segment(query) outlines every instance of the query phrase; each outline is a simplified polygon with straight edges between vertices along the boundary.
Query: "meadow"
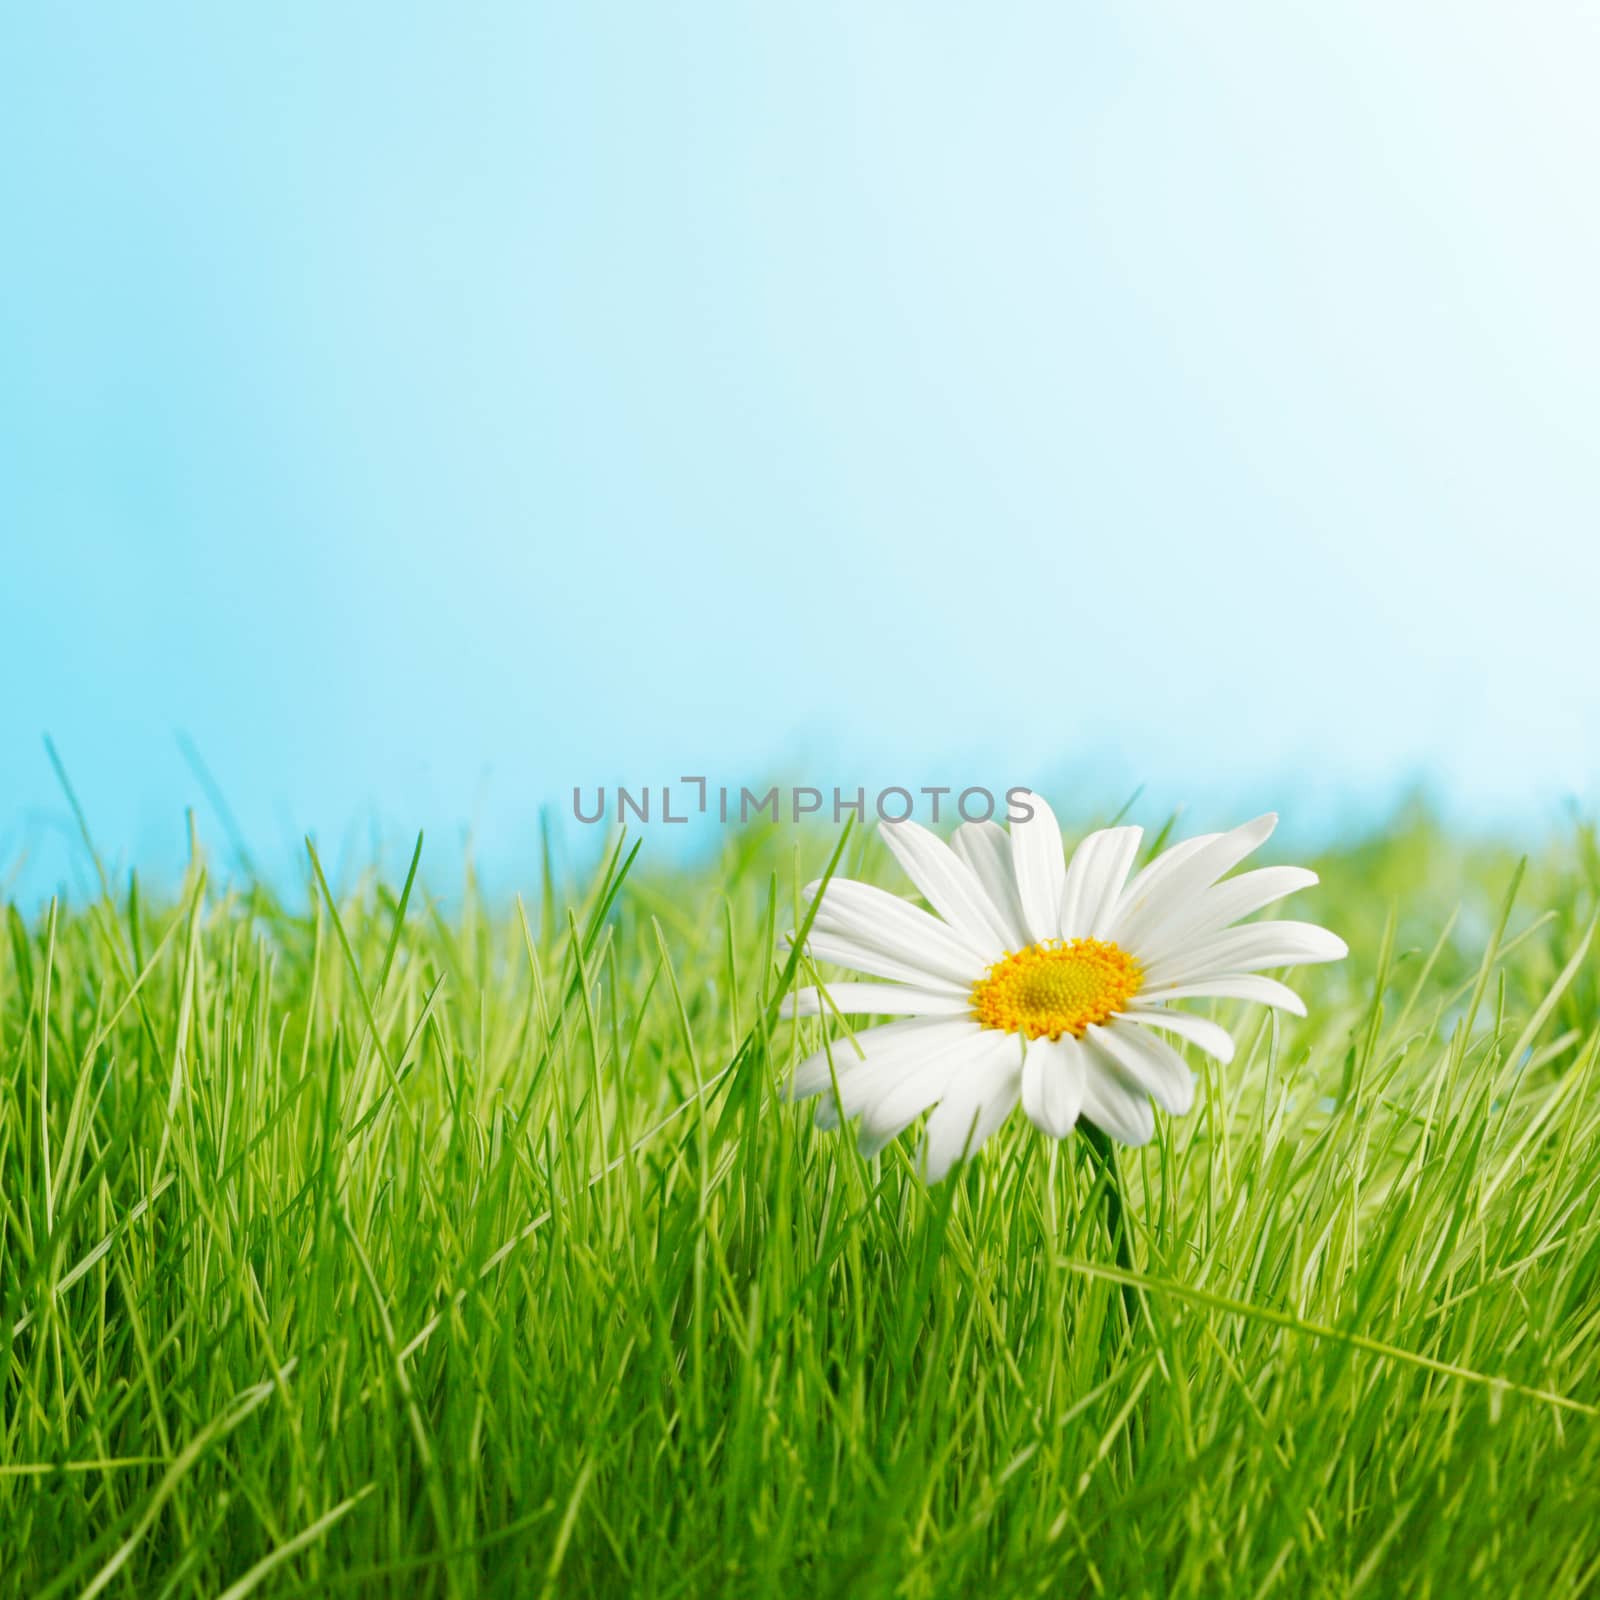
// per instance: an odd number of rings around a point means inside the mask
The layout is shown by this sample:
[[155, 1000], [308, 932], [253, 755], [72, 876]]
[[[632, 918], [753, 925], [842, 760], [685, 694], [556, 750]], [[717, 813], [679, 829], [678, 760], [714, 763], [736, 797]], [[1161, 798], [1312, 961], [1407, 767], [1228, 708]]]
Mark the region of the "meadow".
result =
[[198, 847], [187, 879], [158, 893], [115, 871], [92, 892], [7, 912], [0, 952], [0, 1595], [24, 1597], [772, 1595], [1572, 1596], [1600, 1592], [1600, 1017], [1594, 932], [1600, 865], [1594, 831], [1573, 822], [1523, 860], [1502, 841], [1461, 838], [1411, 813], [1312, 862], [1324, 880], [1295, 907], [1348, 939], [1349, 960], [1294, 974], [1308, 1019], [1217, 1002], [1241, 1047], [1226, 1069], [1187, 1052], [1202, 1081], [1195, 1108], [1140, 1151], [1042, 1139], [1019, 1114], [948, 1184], [923, 1185], [910, 1136], [869, 1161], [777, 1091], [821, 1025], [776, 1020], [801, 887], [829, 867], [906, 891], [876, 838], [761, 826], [727, 832], [715, 861], [674, 867], [630, 839], [580, 873], [547, 848], [521, 897], [429, 892], [430, 850], [348, 874], [307, 855], [304, 882], [269, 887]]

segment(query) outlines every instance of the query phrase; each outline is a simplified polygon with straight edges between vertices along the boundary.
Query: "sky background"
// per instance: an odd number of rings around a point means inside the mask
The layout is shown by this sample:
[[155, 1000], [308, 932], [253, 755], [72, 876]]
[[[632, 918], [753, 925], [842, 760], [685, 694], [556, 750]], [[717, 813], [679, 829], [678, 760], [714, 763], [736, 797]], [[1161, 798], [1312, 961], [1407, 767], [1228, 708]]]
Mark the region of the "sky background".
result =
[[514, 882], [531, 872], [534, 816], [581, 784], [669, 780], [1037, 784], [1068, 808], [1098, 808], [1144, 782], [1147, 814], [1183, 802], [1199, 817], [1277, 801], [1302, 828], [1350, 826], [1421, 781], [1459, 818], [1536, 826], [1597, 798], [1600, 439], [1600, 14], [1580, 5], [895, 6], [864, 5], [29, 7], [0, 18], [0, 884], [50, 887], [72, 874], [66, 810], [40, 741], [53, 735], [108, 855], [158, 873], [182, 861], [186, 805], [213, 837], [217, 820], [176, 736], [191, 738], [259, 855], [288, 861], [302, 832], [349, 843], [426, 826], [446, 857], [470, 823], [482, 857]]

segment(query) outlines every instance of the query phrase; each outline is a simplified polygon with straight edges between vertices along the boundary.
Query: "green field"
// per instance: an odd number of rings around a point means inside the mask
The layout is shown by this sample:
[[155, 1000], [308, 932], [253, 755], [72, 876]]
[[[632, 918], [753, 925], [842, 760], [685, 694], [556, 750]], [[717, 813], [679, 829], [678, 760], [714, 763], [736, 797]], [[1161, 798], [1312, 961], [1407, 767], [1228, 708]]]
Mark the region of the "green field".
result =
[[[869, 1163], [776, 1090], [820, 1025], [772, 1022], [785, 977], [774, 947], [838, 840], [766, 826], [727, 835], [721, 859], [690, 870], [624, 851], [581, 875], [536, 860], [522, 900], [431, 896], [423, 865], [326, 882], [311, 861], [295, 893], [224, 884], [201, 865], [159, 898], [119, 875], [98, 898], [7, 912], [0, 978], [0, 1595], [824, 1595], [1561, 1596], [1600, 1592], [1600, 1002], [1590, 933], [1600, 887], [1594, 834], [1573, 825], [1520, 866], [1515, 851], [1401, 816], [1378, 836], [1312, 861], [1324, 878], [1295, 908], [1348, 939], [1350, 959], [1294, 974], [1309, 1020], [1219, 1003], [1241, 1046], [1226, 1070], [1189, 1051], [1202, 1087], [1193, 1113], [1117, 1159], [1116, 1192], [1083, 1137], [1053, 1145], [1017, 1114], [968, 1169], [933, 1191], [916, 1178], [911, 1135]], [[871, 832], [845, 839], [839, 871], [905, 889]]]

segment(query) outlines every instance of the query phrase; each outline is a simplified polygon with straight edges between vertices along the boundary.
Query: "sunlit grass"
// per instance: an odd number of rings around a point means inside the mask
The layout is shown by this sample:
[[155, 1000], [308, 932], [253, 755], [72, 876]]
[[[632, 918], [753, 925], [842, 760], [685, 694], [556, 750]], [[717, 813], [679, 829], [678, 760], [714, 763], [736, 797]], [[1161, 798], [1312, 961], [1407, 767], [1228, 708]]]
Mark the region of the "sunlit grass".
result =
[[[329, 886], [311, 864], [297, 893], [215, 886], [201, 867], [159, 904], [123, 881], [94, 903], [8, 912], [0, 979], [0, 1593], [8, 1595], [638, 1594], [1573, 1595], [1600, 1584], [1600, 1020], [1591, 929], [1600, 881], [1590, 834], [1558, 839], [1530, 863], [1410, 821], [1327, 859], [1302, 911], [1350, 940], [1349, 961], [1296, 974], [1308, 1021], [1220, 1004], [1242, 1046], [1228, 1069], [1206, 1063], [1195, 1113], [1118, 1159], [1127, 1248], [1109, 1237], [1106, 1181], [1081, 1138], [1056, 1147], [1018, 1116], [958, 1180], [929, 1192], [911, 1170], [911, 1137], [868, 1164], [774, 1089], [818, 1025], [773, 1024], [775, 939], [836, 841], [766, 826], [731, 836], [722, 860], [691, 871], [621, 854], [572, 885], [549, 867], [522, 902], [432, 901], [427, 869]], [[847, 839], [840, 870], [899, 886], [872, 839]]]

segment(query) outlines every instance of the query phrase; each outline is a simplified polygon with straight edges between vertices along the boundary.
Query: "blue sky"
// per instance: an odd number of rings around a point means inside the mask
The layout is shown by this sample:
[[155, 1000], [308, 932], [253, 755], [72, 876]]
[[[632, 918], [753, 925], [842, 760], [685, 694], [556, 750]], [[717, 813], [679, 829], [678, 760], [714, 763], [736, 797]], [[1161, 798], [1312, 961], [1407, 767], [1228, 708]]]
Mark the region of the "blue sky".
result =
[[8, 8], [0, 22], [0, 203], [8, 240], [0, 259], [0, 870], [49, 884], [68, 873], [62, 805], [39, 740], [53, 734], [110, 854], [163, 868], [182, 856], [185, 805], [215, 826], [174, 734], [191, 735], [257, 849], [288, 854], [299, 836], [474, 827], [485, 857], [524, 870], [533, 814], [580, 783], [666, 779], [1038, 783], [1071, 806], [1147, 783], [1152, 805], [1217, 810], [1274, 800], [1319, 824], [1371, 813], [1421, 778], [1463, 817], [1541, 819], [1596, 795], [1600, 219], [1594, 199], [1600, 23], [1578, 6], [1389, 7], [605, 6]]

